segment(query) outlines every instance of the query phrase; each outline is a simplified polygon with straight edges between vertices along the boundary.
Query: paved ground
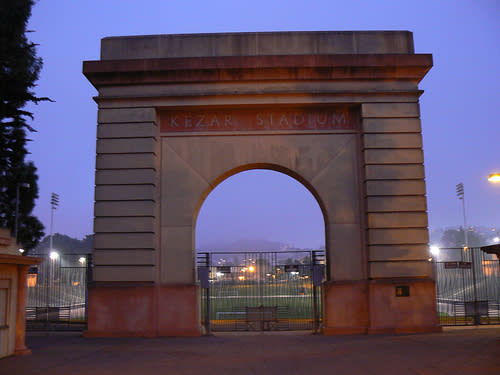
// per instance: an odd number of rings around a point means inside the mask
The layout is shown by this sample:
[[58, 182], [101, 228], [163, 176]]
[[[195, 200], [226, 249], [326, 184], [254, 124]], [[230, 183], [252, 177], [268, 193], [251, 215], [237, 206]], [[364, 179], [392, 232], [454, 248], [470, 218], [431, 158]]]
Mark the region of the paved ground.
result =
[[469, 329], [451, 329], [439, 334], [347, 336], [318, 336], [307, 333], [283, 333], [221, 334], [212, 337], [190, 338], [139, 338], [107, 339], [83, 338], [80, 334], [60, 333], [28, 333], [27, 343], [34, 353], [29, 356], [0, 359], [0, 374], [18, 375], [25, 374], [73, 375], [82, 374], [166, 374], [173, 375], [206, 374], [223, 375], [270, 374], [277, 375], [300, 374], [318, 375], [343, 374], [461, 374], [500, 375], [500, 327]]

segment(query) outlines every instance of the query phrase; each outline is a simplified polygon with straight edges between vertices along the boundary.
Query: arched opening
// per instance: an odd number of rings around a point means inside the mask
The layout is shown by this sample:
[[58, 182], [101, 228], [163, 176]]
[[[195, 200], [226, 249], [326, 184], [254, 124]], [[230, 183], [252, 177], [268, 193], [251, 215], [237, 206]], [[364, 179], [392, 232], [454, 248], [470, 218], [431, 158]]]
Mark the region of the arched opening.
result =
[[316, 329], [321, 315], [320, 289], [313, 285], [314, 272], [324, 272], [325, 254], [325, 215], [314, 192], [289, 171], [270, 166], [258, 165], [236, 170], [225, 174], [204, 198], [195, 220], [195, 240], [198, 264], [208, 266], [208, 283], [203, 290], [202, 305], [202, 320], [206, 328], [215, 331]]
[[[267, 169], [253, 169], [235, 174], [218, 184], [210, 193], [203, 203], [198, 215], [196, 225], [196, 250], [228, 250], [232, 245], [247, 246], [242, 240], [260, 240], [253, 243], [248, 241], [248, 246], [259, 247], [263, 250], [280, 250], [284, 247], [302, 249], [317, 249], [324, 248], [325, 240], [324, 218], [316, 199], [302, 183], [282, 173]], [[273, 243], [281, 248], [272, 248]]]

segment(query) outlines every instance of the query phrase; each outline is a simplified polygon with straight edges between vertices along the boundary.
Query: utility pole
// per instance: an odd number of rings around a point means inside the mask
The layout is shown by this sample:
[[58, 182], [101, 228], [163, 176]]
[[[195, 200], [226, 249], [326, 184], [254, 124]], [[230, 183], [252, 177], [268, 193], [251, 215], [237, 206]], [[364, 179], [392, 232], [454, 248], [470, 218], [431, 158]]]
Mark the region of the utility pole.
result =
[[50, 248], [49, 252], [53, 252], [53, 215], [55, 210], [59, 204], [59, 195], [55, 193], [53, 193], [52, 192], [50, 204], [51, 202], [51, 214], [50, 233]]

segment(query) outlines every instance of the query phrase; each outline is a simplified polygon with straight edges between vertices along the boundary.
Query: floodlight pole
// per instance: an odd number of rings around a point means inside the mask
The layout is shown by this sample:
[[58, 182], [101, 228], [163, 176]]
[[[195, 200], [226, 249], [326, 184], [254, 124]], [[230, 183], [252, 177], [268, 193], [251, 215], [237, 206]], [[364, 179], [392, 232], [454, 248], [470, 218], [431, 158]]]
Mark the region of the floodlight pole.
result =
[[54, 212], [59, 203], [59, 195], [55, 193], [53, 193], [52, 192], [50, 204], [51, 202], [51, 212], [50, 231], [50, 246], [49, 253], [53, 251], [53, 218]]
[[466, 218], [465, 204], [465, 200], [464, 187], [463, 183], [460, 183], [456, 185], [456, 191], [458, 199], [462, 201], [463, 220], [464, 224], [465, 248], [468, 249], [468, 234]]
[[[479, 326], [480, 322], [480, 316], [478, 311], [477, 300], [476, 272], [475, 271], [475, 255], [474, 248], [470, 248], [471, 260], [472, 276], [473, 286], [474, 308], [474, 324]], [[464, 185], [463, 187], [463, 183], [458, 183], [456, 187], [457, 196], [462, 202], [463, 215], [464, 225], [465, 245], [464, 250], [469, 250], [468, 235], [468, 231], [466, 219]]]

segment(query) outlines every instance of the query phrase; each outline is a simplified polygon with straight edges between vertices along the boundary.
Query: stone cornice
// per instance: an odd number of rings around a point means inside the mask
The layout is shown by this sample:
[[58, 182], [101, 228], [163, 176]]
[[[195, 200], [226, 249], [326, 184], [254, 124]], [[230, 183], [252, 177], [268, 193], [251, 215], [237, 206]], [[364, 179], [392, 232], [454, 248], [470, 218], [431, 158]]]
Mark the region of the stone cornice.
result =
[[32, 265], [39, 264], [44, 260], [41, 258], [28, 256], [24, 256], [7, 254], [0, 254], [0, 264], [7, 264], [28, 265]]
[[431, 54], [371, 54], [367, 55], [308, 55], [264, 56], [235, 56], [171, 58], [128, 60], [83, 61], [83, 73], [96, 88], [113, 85], [127, 85], [144, 84], [247, 81], [288, 80], [407, 80], [419, 82], [433, 65]]

